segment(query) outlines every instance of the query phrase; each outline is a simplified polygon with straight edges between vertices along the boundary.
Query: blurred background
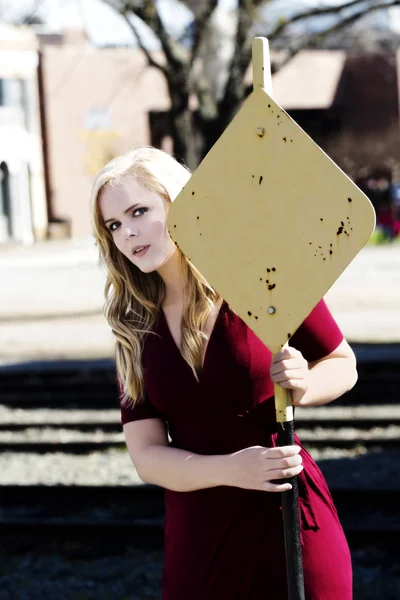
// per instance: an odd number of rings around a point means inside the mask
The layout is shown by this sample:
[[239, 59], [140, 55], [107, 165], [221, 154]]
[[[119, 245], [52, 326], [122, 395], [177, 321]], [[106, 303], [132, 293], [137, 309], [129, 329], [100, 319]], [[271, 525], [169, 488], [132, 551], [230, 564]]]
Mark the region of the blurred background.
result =
[[377, 213], [377, 229], [368, 243], [327, 294], [326, 300], [358, 358], [359, 380], [354, 389], [331, 405], [296, 411], [297, 433], [323, 471], [331, 490], [352, 551], [355, 600], [400, 599], [400, 488], [398, 474], [400, 463], [400, 135], [400, 1], [263, 0], [0, 0], [0, 600], [160, 599], [162, 558], [163, 491], [141, 483], [126, 452], [119, 418], [112, 336], [102, 314], [104, 277], [90, 229], [88, 203], [93, 177], [109, 159], [133, 146], [150, 144], [172, 152], [194, 169], [228, 125], [252, 89], [251, 41], [257, 34], [269, 38], [275, 99], [289, 114], [370, 198]]

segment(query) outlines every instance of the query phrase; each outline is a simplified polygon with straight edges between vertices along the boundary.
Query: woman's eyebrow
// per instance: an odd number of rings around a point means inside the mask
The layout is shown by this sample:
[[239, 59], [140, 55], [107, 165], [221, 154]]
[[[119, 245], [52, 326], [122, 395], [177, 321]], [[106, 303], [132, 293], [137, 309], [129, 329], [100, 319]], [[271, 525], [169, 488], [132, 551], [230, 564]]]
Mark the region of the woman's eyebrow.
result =
[[[135, 203], [124, 211], [124, 214], [126, 214], [131, 210], [138, 206], [139, 204], [140, 203]], [[104, 224], [106, 224], [111, 221], [115, 221], [118, 220], [114, 218], [110, 218], [105, 221], [104, 220]]]

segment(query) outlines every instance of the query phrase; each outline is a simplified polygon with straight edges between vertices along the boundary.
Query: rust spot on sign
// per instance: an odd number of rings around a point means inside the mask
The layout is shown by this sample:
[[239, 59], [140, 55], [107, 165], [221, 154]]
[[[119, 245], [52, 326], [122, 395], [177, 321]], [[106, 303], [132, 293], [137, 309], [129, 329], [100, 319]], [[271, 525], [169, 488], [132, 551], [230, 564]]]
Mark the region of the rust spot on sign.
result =
[[263, 176], [260, 176], [259, 181], [259, 186], [261, 184], [263, 180]]

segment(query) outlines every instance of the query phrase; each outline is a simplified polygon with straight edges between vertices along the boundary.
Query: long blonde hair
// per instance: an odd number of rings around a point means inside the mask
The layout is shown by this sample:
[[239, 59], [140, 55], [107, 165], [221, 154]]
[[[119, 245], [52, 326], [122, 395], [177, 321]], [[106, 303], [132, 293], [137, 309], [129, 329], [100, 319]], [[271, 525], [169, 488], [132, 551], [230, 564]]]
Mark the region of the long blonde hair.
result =
[[[146, 146], [133, 149], [111, 160], [97, 175], [92, 188], [90, 205], [93, 231], [106, 273], [104, 314], [116, 339], [115, 347], [117, 374], [122, 393], [123, 402], [133, 405], [144, 397], [145, 391], [142, 361], [142, 353], [145, 336], [150, 334], [158, 316], [165, 293], [164, 282], [157, 272], [143, 273], [118, 250], [108, 229], [104, 224], [99, 205], [99, 197], [107, 186], [125, 177], [133, 177], [148, 189], [158, 194], [169, 203], [173, 201], [190, 178], [190, 171], [165, 152], [151, 147]], [[185, 283], [182, 322], [181, 353], [198, 380], [198, 372], [201, 368], [203, 343], [206, 336], [204, 330], [209, 314], [221, 297], [178, 248], [180, 263]]]

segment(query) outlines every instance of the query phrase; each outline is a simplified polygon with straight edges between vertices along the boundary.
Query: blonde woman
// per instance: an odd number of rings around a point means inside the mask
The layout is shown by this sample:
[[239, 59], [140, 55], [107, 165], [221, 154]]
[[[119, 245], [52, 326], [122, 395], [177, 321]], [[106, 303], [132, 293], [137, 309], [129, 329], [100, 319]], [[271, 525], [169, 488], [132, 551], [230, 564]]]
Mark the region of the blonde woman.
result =
[[142, 480], [166, 488], [165, 552], [162, 600], [283, 600], [287, 599], [281, 496], [291, 485], [278, 481], [298, 474], [306, 600], [351, 600], [352, 580], [350, 553], [332, 499], [321, 471], [296, 436], [296, 445], [278, 448], [272, 383], [292, 389], [294, 406], [327, 404], [350, 389], [357, 379], [355, 357], [323, 301], [319, 303], [291, 339], [291, 346], [272, 358], [271, 353], [176, 247], [165, 225], [169, 206], [190, 177], [189, 171], [166, 153], [148, 146], [130, 151], [106, 164], [94, 183], [91, 202], [94, 232], [107, 273], [105, 314], [116, 339], [116, 360], [123, 426], [128, 452]]

